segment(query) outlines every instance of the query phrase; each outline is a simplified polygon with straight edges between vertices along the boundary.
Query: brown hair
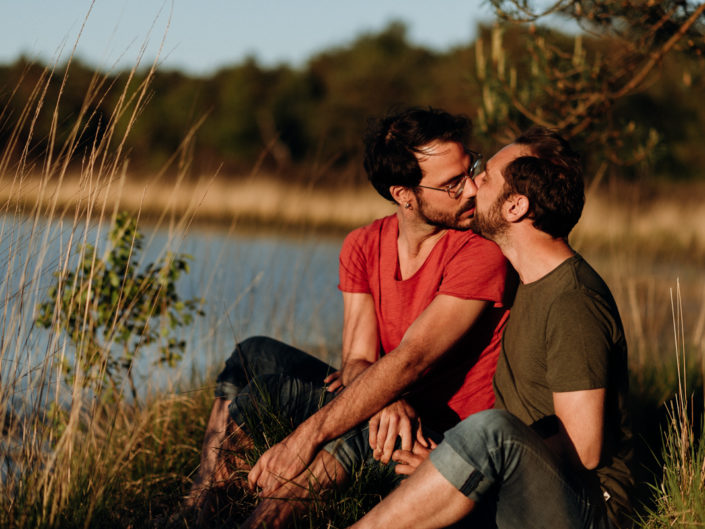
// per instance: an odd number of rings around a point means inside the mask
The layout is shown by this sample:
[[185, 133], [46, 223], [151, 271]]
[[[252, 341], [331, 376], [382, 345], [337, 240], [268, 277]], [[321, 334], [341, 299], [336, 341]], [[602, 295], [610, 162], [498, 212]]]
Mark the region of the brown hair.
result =
[[529, 200], [529, 216], [536, 228], [558, 238], [566, 238], [581, 216], [585, 198], [582, 168], [579, 155], [573, 151], [567, 141], [556, 132], [546, 128], [537, 126], [525, 131], [513, 143], [528, 146], [532, 155], [519, 157], [508, 164], [504, 171], [507, 194], [517, 193], [526, 196]]

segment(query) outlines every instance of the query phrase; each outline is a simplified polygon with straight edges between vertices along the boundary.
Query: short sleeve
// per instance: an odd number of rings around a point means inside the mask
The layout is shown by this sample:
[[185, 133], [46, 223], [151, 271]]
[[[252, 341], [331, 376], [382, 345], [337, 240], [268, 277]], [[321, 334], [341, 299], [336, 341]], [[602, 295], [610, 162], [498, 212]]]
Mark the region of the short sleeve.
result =
[[608, 382], [610, 354], [613, 348], [613, 331], [615, 323], [606, 304], [583, 290], [575, 290], [566, 293], [555, 300], [549, 311], [546, 332], [547, 355], [546, 360], [546, 375], [548, 387], [554, 392], [562, 392], [586, 390], [607, 387]]
[[367, 268], [367, 255], [365, 249], [365, 232], [361, 229], [357, 229], [346, 236], [339, 257], [339, 283], [338, 287], [342, 292], [361, 293], [371, 293]]
[[472, 236], [456, 253], [446, 265], [438, 294], [443, 294], [465, 299], [475, 299], [493, 302], [495, 307], [501, 307], [510, 305], [508, 290], [514, 290], [515, 281], [509, 280], [508, 275], [514, 272], [496, 244], [478, 236]]

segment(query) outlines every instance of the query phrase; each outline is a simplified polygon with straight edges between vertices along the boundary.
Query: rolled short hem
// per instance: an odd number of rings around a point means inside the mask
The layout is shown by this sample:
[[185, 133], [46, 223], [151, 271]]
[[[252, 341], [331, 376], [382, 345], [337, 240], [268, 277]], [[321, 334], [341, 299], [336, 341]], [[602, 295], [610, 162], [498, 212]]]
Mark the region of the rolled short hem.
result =
[[366, 422], [344, 433], [341, 437], [328, 442], [322, 448], [336, 459], [346, 473], [350, 476], [364, 464], [368, 463], [371, 458], [372, 452], [368, 447]]
[[467, 497], [475, 502], [482, 500], [482, 495], [478, 490], [479, 484], [484, 480], [484, 476], [464, 458], [454, 450], [452, 446], [447, 442], [443, 442], [430, 453], [429, 459], [438, 472], [452, 485]]

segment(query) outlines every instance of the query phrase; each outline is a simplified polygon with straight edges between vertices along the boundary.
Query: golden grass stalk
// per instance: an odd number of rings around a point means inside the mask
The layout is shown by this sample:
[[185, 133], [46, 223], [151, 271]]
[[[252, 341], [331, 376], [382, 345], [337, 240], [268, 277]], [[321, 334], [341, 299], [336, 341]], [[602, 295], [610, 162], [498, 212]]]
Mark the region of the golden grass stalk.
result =
[[[0, 233], [5, 251], [2, 259], [7, 263], [0, 291], [2, 298], [0, 357], [0, 414], [3, 475], [0, 481], [0, 525], [53, 525], [79, 493], [86, 506], [86, 522], [116, 473], [134, 457], [136, 448], [159, 421], [153, 413], [136, 414], [127, 403], [110, 409], [83, 386], [86, 375], [58, 327], [48, 334], [34, 327], [35, 308], [44, 298], [49, 269], [64, 273], [77, 264], [72, 256], [84, 251], [86, 242], [102, 249], [101, 227], [115, 217], [123, 196], [127, 163], [124, 154], [125, 141], [147, 99], [147, 91], [156, 67], [156, 60], [141, 83], [134, 85], [136, 67], [128, 73], [109, 119], [93, 138], [79, 171], [72, 170], [70, 183], [66, 180], [96, 106], [118, 84], [107, 85], [106, 76], [95, 73], [67, 138], [58, 143], [57, 132], [63, 88], [71, 67], [70, 58], [60, 78], [61, 88], [56, 101], [47, 101], [47, 88], [56, 76], [56, 66], [47, 67], [30, 93], [0, 155], [0, 174], [4, 174]], [[37, 157], [30, 150], [36, 121], [43, 112], [51, 112], [51, 127], [46, 150]], [[170, 239], [161, 254], [165, 254], [189, 223], [197, 201], [193, 199], [170, 218]], [[77, 288], [90, 293], [96, 262]], [[74, 374], [72, 387], [65, 387], [62, 367], [70, 363]], [[88, 314], [73, 315], [83, 321], [85, 336], [90, 334]], [[171, 210], [169, 202], [161, 204], [160, 220], [166, 219]], [[112, 343], [107, 344], [101, 362], [104, 370]], [[140, 203], [131, 204], [139, 215]], [[114, 445], [117, 430], [120, 444]], [[98, 229], [90, 231], [91, 220]]]

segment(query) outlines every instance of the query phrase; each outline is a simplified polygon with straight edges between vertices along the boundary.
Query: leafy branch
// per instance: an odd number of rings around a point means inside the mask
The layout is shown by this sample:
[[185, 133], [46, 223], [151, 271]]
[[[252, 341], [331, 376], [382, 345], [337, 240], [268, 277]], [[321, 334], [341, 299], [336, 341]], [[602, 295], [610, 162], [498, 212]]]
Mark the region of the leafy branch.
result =
[[117, 216], [109, 235], [110, 247], [104, 259], [98, 256], [95, 247], [89, 244], [82, 245], [76, 270], [55, 273], [56, 281], [48, 290], [48, 299], [38, 306], [37, 324], [46, 328], [66, 333], [75, 350], [74, 362], [66, 361], [63, 368], [67, 384], [79, 383], [84, 387], [90, 387], [98, 393], [108, 383], [112, 391], [106, 395], [118, 395], [118, 384], [126, 378], [129, 383], [133, 397], [138, 397], [133, 374], [134, 363], [146, 346], [156, 345], [158, 355], [155, 363], [175, 366], [182, 358], [186, 342], [176, 337], [175, 332], [179, 327], [189, 325], [195, 315], [203, 315], [201, 299], [182, 300], [176, 291], [176, 284], [182, 273], [189, 273], [189, 255], [168, 253], [163, 259], [142, 266], [140, 262], [143, 237], [137, 228], [136, 221], [124, 212]]
[[[491, 0], [496, 12], [509, 25], [498, 25], [491, 31], [491, 54], [485, 54], [482, 39], [478, 39], [476, 73], [484, 89], [479, 122], [483, 131], [504, 141], [531, 122], [562, 131], [568, 138], [585, 134], [587, 144], [599, 144], [606, 157], [615, 163], [629, 165], [643, 160], [660, 139], [658, 130], [648, 127], [638, 127], [621, 113], [628, 98], [646, 89], [654, 80], [666, 56], [677, 52], [701, 60], [705, 47], [705, 3], [676, 0], [661, 2], [637, 0], [561, 0], [539, 7], [527, 0]], [[584, 30], [570, 37], [533, 25], [549, 15], [563, 17], [577, 23]], [[513, 24], [530, 24], [529, 32], [520, 32], [521, 43], [515, 41], [509, 50], [503, 40], [512, 32]], [[690, 78], [684, 73], [684, 84]]]

